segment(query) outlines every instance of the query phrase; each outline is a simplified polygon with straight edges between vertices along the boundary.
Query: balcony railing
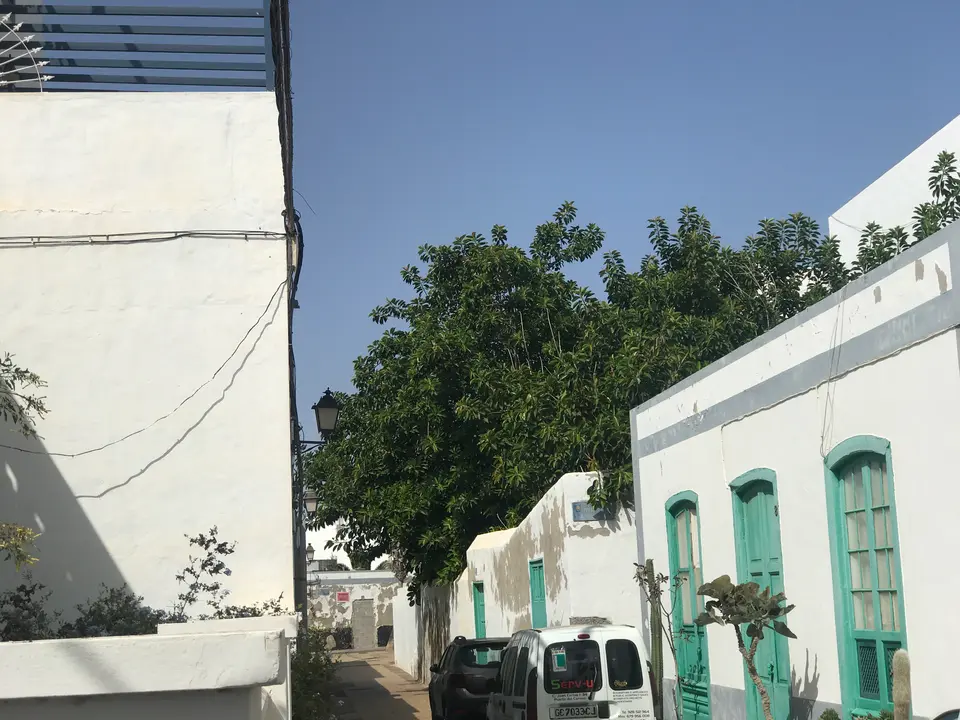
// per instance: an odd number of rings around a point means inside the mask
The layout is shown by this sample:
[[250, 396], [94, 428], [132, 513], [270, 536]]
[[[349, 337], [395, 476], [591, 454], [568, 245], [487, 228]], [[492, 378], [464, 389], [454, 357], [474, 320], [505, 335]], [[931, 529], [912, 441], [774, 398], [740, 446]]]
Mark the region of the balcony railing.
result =
[[[6, 80], [18, 80], [5, 86], [17, 90], [98, 90], [273, 89], [275, 83], [269, 9], [272, 0], [177, 0], [173, 3], [154, 0], [126, 0], [126, 4], [81, 4], [73, 2], [16, 3], [9, 0], [0, 0], [0, 17], [11, 13], [7, 26], [19, 25], [15, 36], [0, 26], [0, 67]], [[48, 79], [39, 82], [34, 60], [46, 62], [39, 71]], [[25, 55], [24, 44], [37, 52]]]

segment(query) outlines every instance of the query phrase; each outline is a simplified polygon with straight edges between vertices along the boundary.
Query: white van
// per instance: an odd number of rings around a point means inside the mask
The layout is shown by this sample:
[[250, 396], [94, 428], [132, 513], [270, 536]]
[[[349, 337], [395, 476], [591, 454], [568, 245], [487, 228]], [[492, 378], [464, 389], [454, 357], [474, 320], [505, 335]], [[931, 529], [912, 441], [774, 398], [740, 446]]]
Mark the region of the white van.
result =
[[563, 627], [538, 630], [524, 630], [514, 634], [502, 654], [499, 675], [492, 682], [487, 712], [487, 720], [559, 720], [567, 718], [634, 719], [654, 720], [654, 703], [645, 648], [639, 631], [631, 626], [605, 625], [601, 626]]

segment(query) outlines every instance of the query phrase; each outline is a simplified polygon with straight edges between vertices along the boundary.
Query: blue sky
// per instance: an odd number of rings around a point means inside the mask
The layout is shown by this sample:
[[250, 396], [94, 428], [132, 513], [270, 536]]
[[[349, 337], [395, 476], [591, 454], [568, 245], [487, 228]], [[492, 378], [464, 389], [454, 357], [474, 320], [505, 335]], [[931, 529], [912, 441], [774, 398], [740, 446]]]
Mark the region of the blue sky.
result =
[[[326, 387], [351, 390], [352, 363], [383, 330], [369, 321], [369, 311], [388, 297], [407, 294], [398, 274], [423, 242], [438, 244], [475, 230], [487, 234], [494, 223], [507, 225], [512, 242], [527, 246], [534, 230], [563, 200], [574, 200], [583, 223], [596, 222], [607, 232], [606, 249], [619, 248], [633, 268], [648, 251], [645, 222], [654, 215], [675, 218], [683, 204], [698, 205], [727, 243], [739, 244], [761, 219], [803, 210], [825, 225], [828, 215], [960, 113], [960, 92], [950, 54], [960, 22], [960, 3], [879, 0], [869, 3], [803, 2], [648, 3], [637, 0], [486, 0], [481, 3], [446, 0], [296, 0], [292, 1], [295, 129], [295, 180], [306, 245], [295, 330], [301, 422], [310, 438], [315, 434], [310, 406]], [[594, 284], [599, 259], [570, 274]]]

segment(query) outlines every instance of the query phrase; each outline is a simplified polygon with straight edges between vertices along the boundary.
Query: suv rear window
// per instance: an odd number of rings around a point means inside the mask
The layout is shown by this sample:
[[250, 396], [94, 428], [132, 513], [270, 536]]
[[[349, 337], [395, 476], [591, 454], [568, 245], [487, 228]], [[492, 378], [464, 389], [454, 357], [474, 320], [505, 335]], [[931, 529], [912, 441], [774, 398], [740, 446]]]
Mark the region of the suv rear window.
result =
[[608, 677], [611, 687], [614, 691], [631, 690], [642, 688], [643, 684], [643, 671], [637, 647], [630, 639], [613, 639], [606, 642], [605, 646], [608, 670]]
[[459, 649], [456, 659], [458, 664], [467, 668], [500, 667], [501, 659], [501, 655], [507, 643], [491, 643], [489, 644], [480, 644], [464, 646]]
[[555, 643], [547, 647], [544, 656], [544, 689], [551, 694], [580, 693], [593, 693], [602, 687], [601, 657], [598, 642], [591, 640]]

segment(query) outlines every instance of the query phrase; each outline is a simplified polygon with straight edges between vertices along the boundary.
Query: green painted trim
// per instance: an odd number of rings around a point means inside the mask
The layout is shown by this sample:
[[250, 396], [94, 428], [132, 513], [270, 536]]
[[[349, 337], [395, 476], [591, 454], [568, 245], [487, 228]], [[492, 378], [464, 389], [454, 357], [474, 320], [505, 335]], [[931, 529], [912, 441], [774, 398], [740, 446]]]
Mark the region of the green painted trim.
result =
[[[670, 578], [676, 577], [679, 566], [676, 515], [686, 507], [692, 505], [697, 517], [697, 551], [701, 572], [703, 576], [703, 564], [701, 519], [698, 494], [691, 490], [684, 490], [673, 495], [666, 501], [665, 506], [668, 553], [668, 573]], [[712, 709], [708, 635], [704, 628], [702, 635], [702, 656], [704, 660], [704, 681], [706, 716], [711, 717]], [[673, 626], [670, 631], [676, 633], [682, 625], [682, 610], [673, 612]], [[698, 616], [700, 607], [700, 596], [696, 596], [692, 609], [693, 617]], [[671, 588], [671, 607], [677, 607], [676, 590]], [[679, 668], [675, 668], [675, 672], [679, 675]]]
[[[479, 639], [486, 637], [485, 616], [484, 582], [474, 582], [472, 585], [472, 596], [474, 612], [475, 631], [474, 636]], [[478, 599], [482, 600], [478, 604]], [[481, 621], [483, 626], [481, 631]]]
[[[765, 482], [770, 483], [775, 507], [779, 507], [778, 482], [776, 472], [769, 468], [762, 467], [752, 469], [738, 476], [730, 484], [734, 532], [735, 558], [738, 585], [748, 581], [748, 564], [746, 556], [744, 507], [741, 495], [756, 482]], [[748, 720], [759, 720], [759, 718], [751, 717], [753, 705], [749, 702], [749, 694], [754, 686], [744, 664], [743, 671], [745, 700]], [[777, 534], [780, 546], [780, 557], [784, 589], [786, 593], [786, 570], [783, 555], [783, 541], [778, 522]], [[786, 643], [787, 653], [786, 663], [790, 666], [789, 643]]]
[[[841, 442], [827, 454], [824, 461], [827, 468], [831, 471], [854, 455], [864, 453], [869, 453], [890, 458], [890, 443], [886, 439], [870, 435], [861, 435], [849, 438]], [[893, 473], [891, 468], [888, 464], [888, 473]]]
[[[549, 620], [547, 611], [545, 579], [544, 559], [541, 557], [528, 562], [528, 575], [530, 591], [531, 625], [532, 629], [542, 629], [549, 626]], [[534, 567], [539, 568], [540, 591], [543, 597], [543, 624], [538, 626], [534, 620], [535, 616], [534, 607], [534, 575], [532, 571]]]
[[689, 490], [684, 490], [673, 495], [666, 501], [665, 506], [668, 513], [671, 513], [676, 506], [682, 503], [698, 506], [698, 496], [696, 492]]
[[[857, 454], [881, 455], [885, 460], [890, 489], [890, 507], [892, 531], [891, 545], [894, 551], [895, 570], [900, 630], [896, 633], [903, 649], [908, 648], [902, 569], [900, 556], [898, 522], [896, 506], [896, 489], [891, 443], [886, 439], [870, 435], [849, 437], [837, 445], [824, 459], [825, 490], [831, 558], [831, 571], [836, 629], [836, 638], [840, 669], [842, 717], [850, 717], [868, 712], [876, 714], [877, 708], [864, 709], [855, 706], [854, 700], [859, 697], [859, 667], [854, 649], [855, 643], [852, 619], [847, 610], [846, 598], [847, 588], [845, 567], [840, 561], [841, 554], [846, 555], [847, 549], [842, 540], [845, 530], [840, 524], [840, 479], [835, 471]], [[878, 670], [883, 671], [885, 658], [878, 655]], [[885, 708], [893, 707], [882, 697], [878, 705]]]
[[776, 472], [769, 468], [756, 468], [742, 474], [729, 483], [730, 490], [739, 492], [744, 489], [749, 485], [757, 481], [766, 481], [772, 483], [775, 499], [777, 494], [777, 487]]

